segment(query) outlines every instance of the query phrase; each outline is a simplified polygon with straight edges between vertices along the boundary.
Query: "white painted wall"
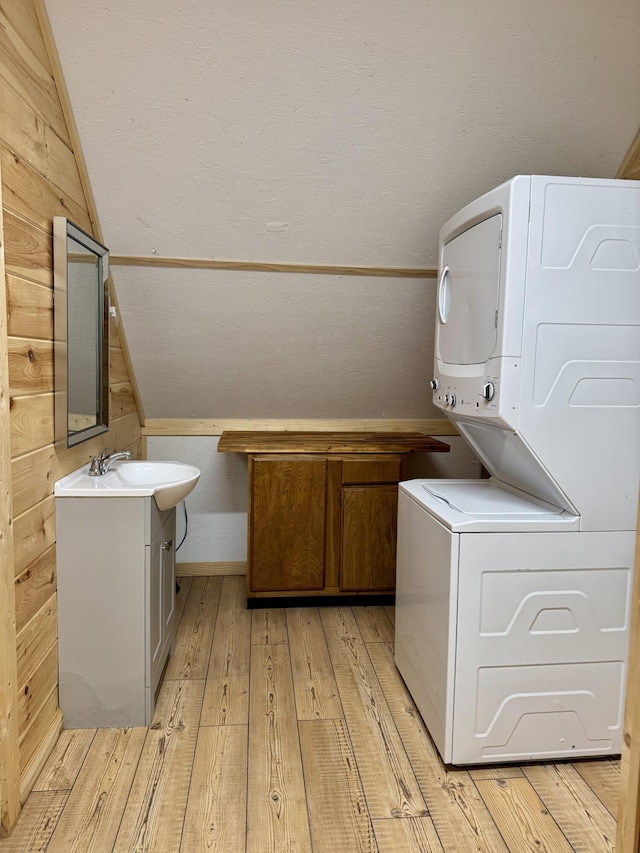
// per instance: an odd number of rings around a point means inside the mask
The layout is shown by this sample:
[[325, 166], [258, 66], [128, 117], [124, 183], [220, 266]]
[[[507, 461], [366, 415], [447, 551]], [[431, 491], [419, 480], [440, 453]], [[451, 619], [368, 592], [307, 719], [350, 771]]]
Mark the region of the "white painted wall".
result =
[[[635, 0], [451, 0], [439, 3], [422, 0], [279, 0], [275, 3], [197, 0], [46, 0], [106, 239], [112, 253], [334, 264], [435, 266], [438, 229], [457, 208], [518, 172], [611, 177], [637, 131], [640, 82], [640, 4]], [[399, 286], [398, 280], [326, 281], [316, 278], [114, 268], [114, 277], [145, 413], [152, 417], [297, 417], [427, 417], [432, 413], [423, 382], [430, 372], [433, 286]]]
[[[178, 562], [222, 562], [247, 560], [247, 463], [244, 454], [217, 453], [218, 437], [154, 437], [147, 438], [147, 458], [181, 461], [196, 465], [202, 472], [200, 480], [192, 493], [186, 499], [188, 518], [188, 535], [177, 555]], [[452, 446], [449, 454], [411, 454], [409, 477], [476, 477], [480, 475], [480, 466], [462, 438], [447, 436], [440, 439]], [[180, 504], [177, 509], [177, 543], [182, 540], [184, 532], [184, 513]]]

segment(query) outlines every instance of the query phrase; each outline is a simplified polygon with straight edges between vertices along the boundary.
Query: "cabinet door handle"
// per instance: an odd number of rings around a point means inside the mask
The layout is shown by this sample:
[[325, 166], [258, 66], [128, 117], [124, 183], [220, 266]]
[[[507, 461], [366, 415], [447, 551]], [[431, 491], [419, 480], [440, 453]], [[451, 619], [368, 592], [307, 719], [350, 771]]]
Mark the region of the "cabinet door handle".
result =
[[170, 551], [172, 547], [173, 543], [172, 539], [169, 540], [163, 543], [162, 548], [162, 549], [166, 551]]

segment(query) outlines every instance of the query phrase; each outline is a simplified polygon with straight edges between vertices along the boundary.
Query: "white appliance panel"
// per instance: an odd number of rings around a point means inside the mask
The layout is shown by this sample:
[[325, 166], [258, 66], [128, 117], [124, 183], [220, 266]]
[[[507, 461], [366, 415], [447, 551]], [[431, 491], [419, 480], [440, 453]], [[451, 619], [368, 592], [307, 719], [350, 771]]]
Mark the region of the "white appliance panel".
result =
[[496, 344], [500, 281], [500, 263], [502, 228], [502, 214], [497, 214], [473, 226], [446, 244], [444, 248], [443, 265], [438, 288], [438, 314], [440, 322], [436, 345], [439, 358], [445, 363], [470, 365], [484, 364], [493, 356]]
[[459, 557], [458, 621], [454, 708], [453, 762], [466, 763], [495, 760], [516, 761], [566, 755], [606, 754], [620, 751], [634, 537], [628, 533], [578, 533], [460, 535]]
[[398, 542], [396, 588], [396, 624], [395, 661], [440, 753], [450, 761], [454, 682], [451, 676], [454, 666], [457, 600], [458, 536], [451, 533], [406, 494], [399, 493], [398, 508]]
[[494, 532], [514, 530], [554, 531], [579, 529], [579, 518], [555, 506], [505, 486], [494, 480], [471, 479], [467, 480], [425, 480], [420, 479], [399, 483], [399, 490], [410, 496], [442, 524], [454, 532]]

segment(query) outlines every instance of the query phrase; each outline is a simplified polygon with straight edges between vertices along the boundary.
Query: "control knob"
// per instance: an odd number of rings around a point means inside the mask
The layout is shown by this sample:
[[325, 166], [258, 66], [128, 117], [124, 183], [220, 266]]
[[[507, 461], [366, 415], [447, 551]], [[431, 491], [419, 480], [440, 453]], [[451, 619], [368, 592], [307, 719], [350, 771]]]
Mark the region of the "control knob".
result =
[[430, 382], [430, 386], [431, 388], [434, 392], [438, 390], [440, 386], [440, 382], [437, 378], [433, 378]]
[[457, 398], [456, 394], [451, 394], [450, 397], [450, 403], [452, 407], [455, 407], [457, 403]]
[[496, 391], [495, 384], [491, 381], [487, 381], [483, 387], [483, 397], [488, 403], [494, 399]]

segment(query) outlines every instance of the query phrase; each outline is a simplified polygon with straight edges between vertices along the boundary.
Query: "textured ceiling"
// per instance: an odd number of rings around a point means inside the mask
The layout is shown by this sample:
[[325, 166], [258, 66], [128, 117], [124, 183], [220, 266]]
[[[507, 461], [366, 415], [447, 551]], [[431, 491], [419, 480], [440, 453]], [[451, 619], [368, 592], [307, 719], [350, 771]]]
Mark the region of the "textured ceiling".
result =
[[[434, 266], [439, 226], [462, 204], [516, 173], [544, 173], [612, 177], [640, 125], [640, 4], [635, 0], [484, 0], [433, 0], [286, 0], [279, 2], [188, 0], [46, 0], [92, 183], [104, 236], [112, 253], [285, 262], [387, 266]], [[286, 307], [279, 280], [188, 271], [113, 270], [146, 415], [157, 416], [242, 416], [261, 395], [254, 383], [233, 394], [208, 374], [221, 361], [226, 335], [199, 333], [207, 316], [226, 317], [248, 359], [261, 360], [293, 382], [278, 415], [337, 416], [333, 380], [321, 381], [307, 340], [316, 298]], [[329, 378], [354, 354], [398, 345], [384, 316], [370, 317], [366, 302], [378, 298], [378, 289], [348, 287], [341, 304], [354, 337], [322, 359]], [[406, 329], [407, 349], [386, 352], [396, 387], [394, 412], [433, 414], [418, 376], [429, 369], [430, 352], [419, 371], [402, 372], [409, 352], [418, 352], [431, 335], [410, 322]], [[250, 304], [226, 297], [234, 283], [273, 290], [274, 299], [259, 308], [268, 334], [257, 352], [255, 328], [241, 321]], [[361, 372], [348, 372], [341, 397], [361, 400], [366, 358], [357, 357]], [[145, 329], [153, 329], [172, 371], [152, 368]], [[400, 316], [412, 313], [415, 287], [396, 291], [397, 281], [387, 280], [389, 292], [408, 301], [397, 309]], [[287, 286], [303, 294], [324, 285], [314, 276], [294, 276]], [[367, 405], [355, 405], [362, 417], [375, 417], [385, 405], [374, 393]], [[182, 337], [178, 335], [168, 307], [181, 294]], [[185, 345], [184, 328], [196, 331], [198, 357]], [[433, 283], [423, 282], [426, 306], [432, 311]], [[333, 321], [326, 316], [318, 334], [329, 335]]]

